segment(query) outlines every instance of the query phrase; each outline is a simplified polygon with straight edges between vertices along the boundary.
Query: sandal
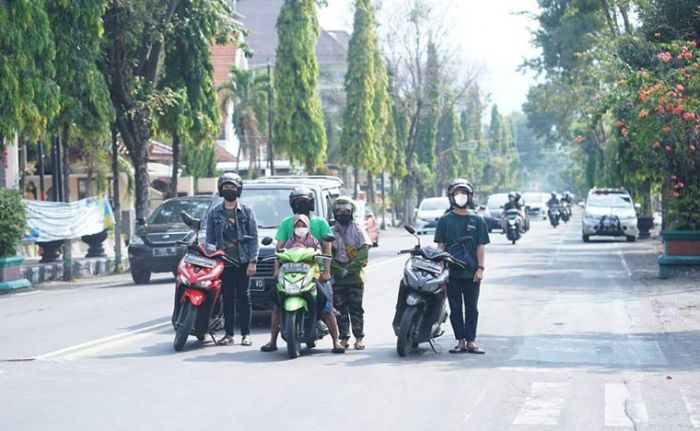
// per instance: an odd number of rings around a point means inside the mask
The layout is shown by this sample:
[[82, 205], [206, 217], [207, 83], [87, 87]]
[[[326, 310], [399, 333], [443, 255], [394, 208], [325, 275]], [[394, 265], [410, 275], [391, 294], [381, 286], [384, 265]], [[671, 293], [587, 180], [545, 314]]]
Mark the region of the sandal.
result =
[[252, 346], [252, 341], [248, 335], [244, 335], [246, 336], [243, 336], [241, 343], [242, 346]]
[[224, 336], [224, 337], [219, 340], [218, 339], [217, 345], [223, 346], [226, 345], [234, 344], [235, 342], [233, 337], [231, 336]]
[[465, 353], [469, 350], [465, 347], [461, 347], [458, 345], [454, 347], [454, 348], [449, 350], [449, 353], [458, 354]]
[[270, 343], [264, 344], [266, 345], [261, 346], [260, 350], [263, 352], [273, 352], [278, 350], [277, 346]]
[[349, 346], [349, 344], [348, 339], [341, 339], [340, 341], [340, 345], [343, 349], [347, 349]]
[[339, 346], [333, 348], [332, 353], [337, 354], [343, 354], [345, 353], [345, 349]]
[[365, 346], [362, 339], [360, 338], [361, 339], [356, 339], [356, 341], [354, 344], [354, 348], [357, 350], [364, 350], [365, 348]]
[[468, 347], [466, 348], [466, 352], [473, 354], [485, 354], [485, 351], [483, 350], [479, 347], [475, 345], [472, 347]]

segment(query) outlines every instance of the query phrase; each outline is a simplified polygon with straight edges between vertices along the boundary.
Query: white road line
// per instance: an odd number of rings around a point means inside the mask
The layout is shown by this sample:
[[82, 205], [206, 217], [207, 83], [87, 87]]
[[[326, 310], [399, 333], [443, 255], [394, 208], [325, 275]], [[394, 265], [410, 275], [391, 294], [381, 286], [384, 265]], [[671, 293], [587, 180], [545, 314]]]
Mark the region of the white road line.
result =
[[487, 385], [482, 386], [481, 393], [471, 410], [467, 410], [464, 415], [464, 423], [467, 424], [471, 418], [471, 417], [475, 411], [477, 411], [480, 404], [487, 392], [491, 385], [487, 383]]
[[531, 388], [530, 392], [518, 414], [512, 424], [521, 425], [558, 425], [561, 412], [564, 406], [569, 386], [569, 383], [553, 382], [533, 382]]
[[625, 270], [628, 278], [632, 278], [632, 272], [629, 267], [618, 245], [616, 245], [617, 253], [620, 258], [620, 259]]
[[631, 393], [627, 385], [622, 383], [618, 384], [605, 384], [605, 426], [612, 427], [633, 427], [636, 425], [632, 422], [632, 418], [639, 425], [648, 423], [648, 415], [646, 406], [642, 400], [640, 391], [638, 385], [632, 385], [633, 392]]
[[118, 334], [79, 344], [54, 351], [37, 356], [34, 360], [53, 360], [60, 359], [65, 356], [73, 357], [80, 351], [90, 349], [100, 345], [122, 340], [143, 333], [152, 331], [171, 325], [170, 320], [145, 327], [139, 329]]
[[694, 428], [700, 428], [700, 395], [696, 392], [691, 393], [689, 390], [681, 390], [681, 395], [688, 413], [689, 417], [691, 423]]

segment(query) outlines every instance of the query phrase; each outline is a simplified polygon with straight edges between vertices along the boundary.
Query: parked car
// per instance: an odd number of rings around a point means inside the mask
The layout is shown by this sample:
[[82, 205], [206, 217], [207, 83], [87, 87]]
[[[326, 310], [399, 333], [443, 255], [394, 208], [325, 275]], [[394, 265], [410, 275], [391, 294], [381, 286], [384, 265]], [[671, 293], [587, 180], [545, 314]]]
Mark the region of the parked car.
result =
[[435, 231], [438, 219], [450, 208], [449, 197], [432, 197], [423, 199], [417, 210], [416, 217], [416, 223], [415, 230], [418, 235], [431, 233]]
[[[264, 177], [251, 181], [245, 181], [241, 202], [249, 206], [255, 213], [258, 224], [260, 242], [265, 236], [274, 237], [281, 220], [292, 214], [289, 204], [289, 195], [294, 188], [300, 185], [308, 186], [313, 192], [315, 199], [315, 211], [311, 214], [322, 217], [330, 222], [332, 218], [332, 203], [334, 199], [341, 195], [344, 185], [340, 178], [329, 176], [275, 176], [273, 177]], [[273, 277], [274, 267], [274, 261], [263, 259], [274, 254], [275, 242], [271, 246], [266, 246], [261, 243], [256, 275], [250, 279], [251, 301], [255, 310], [268, 310], [272, 308], [273, 292], [276, 281]]]
[[211, 196], [194, 196], [192, 197], [180, 197], [167, 200], [160, 205], [147, 220], [141, 219], [137, 221], [137, 227], [133, 236], [129, 239], [128, 252], [131, 273], [133, 281], [138, 284], [144, 284], [150, 281], [152, 273], [165, 272], [175, 273], [178, 263], [184, 252], [184, 248], [177, 245], [178, 241], [186, 240], [194, 233], [181, 221], [181, 215], [184, 211], [196, 218], [203, 218], [213, 200]]
[[541, 192], [525, 192], [522, 196], [528, 217], [546, 220], [547, 218], [547, 202], [552, 194]]
[[378, 247], [380, 225], [372, 210], [366, 204], [364, 201], [355, 201], [356, 207], [355, 219], [359, 223], [364, 226], [374, 247]]
[[597, 235], [602, 236], [624, 236], [629, 241], [635, 241], [638, 233], [636, 210], [631, 197], [626, 190], [619, 188], [594, 188], [589, 191], [584, 209], [582, 223], [582, 241], [588, 242], [591, 236]]

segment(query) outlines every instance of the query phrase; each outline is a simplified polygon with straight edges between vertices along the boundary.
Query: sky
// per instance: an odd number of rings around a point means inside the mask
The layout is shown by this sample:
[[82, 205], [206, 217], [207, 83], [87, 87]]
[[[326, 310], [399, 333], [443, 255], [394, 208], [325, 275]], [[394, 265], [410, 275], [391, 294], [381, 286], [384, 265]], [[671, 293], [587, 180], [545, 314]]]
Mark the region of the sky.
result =
[[[451, 2], [450, 13], [458, 23], [452, 33], [453, 42], [461, 47], [469, 60], [479, 64], [483, 70], [480, 81], [485, 92], [490, 94], [490, 103], [497, 103], [500, 113], [505, 114], [522, 110], [521, 106], [525, 102], [528, 88], [536, 82], [532, 72], [524, 75], [515, 69], [526, 59], [538, 56], [538, 50], [530, 45], [531, 31], [537, 25], [527, 16], [513, 14], [520, 11], [537, 12], [537, 0], [432, 0], [446, 4]], [[352, 23], [351, 0], [328, 0], [328, 6], [320, 10], [319, 19], [322, 27], [327, 30], [342, 29], [352, 32]], [[386, 6], [401, 0], [383, 0]]]

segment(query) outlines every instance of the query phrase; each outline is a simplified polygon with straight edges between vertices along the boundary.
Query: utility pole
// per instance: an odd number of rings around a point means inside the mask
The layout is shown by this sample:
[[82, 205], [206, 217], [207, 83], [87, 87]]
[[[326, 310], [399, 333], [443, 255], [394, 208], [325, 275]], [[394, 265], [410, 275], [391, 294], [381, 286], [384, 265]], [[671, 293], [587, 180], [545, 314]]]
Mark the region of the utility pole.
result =
[[40, 201], [46, 201], [45, 189], [44, 174], [45, 176], [44, 155], [43, 139], [38, 139], [38, 151], [39, 173], [40, 195]]
[[[59, 173], [61, 180], [61, 201], [68, 203], [70, 199], [70, 172], [68, 167], [69, 161], [69, 154], [68, 143], [66, 139], [62, 139], [61, 140], [60, 134], [57, 138], [58, 157], [57, 157], [59, 164]], [[73, 281], [72, 243], [72, 238], [69, 237], [64, 240], [63, 247], [63, 281]], [[61, 155], [61, 147], [64, 145], [63, 152]], [[68, 135], [63, 135], [64, 138]]]
[[271, 65], [269, 56], [267, 60], [268, 88], [268, 156], [270, 171], [270, 175], [275, 175], [274, 160], [274, 155], [272, 141], [272, 84], [271, 69]]
[[119, 180], [118, 157], [117, 134], [117, 130], [115, 125], [112, 125], [112, 164], [113, 186], [114, 193], [113, 202], [113, 206], [115, 221], [114, 232], [115, 246], [115, 262], [114, 271], [119, 272], [122, 268], [121, 243], [121, 216], [120, 201]]
[[385, 181], [385, 174], [382, 170], [381, 179], [381, 186], [382, 204], [381, 208], [382, 212], [382, 221], [380, 227], [381, 230], [386, 230], [386, 222], [385, 218], [386, 206]]

